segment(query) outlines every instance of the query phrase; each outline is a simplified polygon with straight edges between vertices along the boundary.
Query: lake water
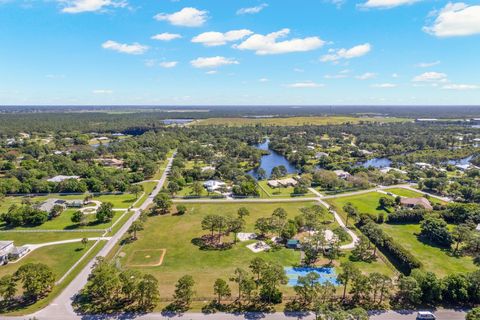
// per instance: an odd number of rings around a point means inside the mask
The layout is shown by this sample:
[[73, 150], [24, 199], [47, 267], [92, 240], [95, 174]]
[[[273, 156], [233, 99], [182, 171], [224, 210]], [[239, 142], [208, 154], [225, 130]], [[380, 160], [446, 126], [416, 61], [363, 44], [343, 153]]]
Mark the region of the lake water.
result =
[[282, 165], [286, 167], [288, 173], [297, 173], [298, 171], [284, 156], [278, 153], [273, 150], [269, 149], [269, 141], [267, 138], [264, 142], [256, 146], [258, 149], [269, 151], [269, 154], [261, 157], [261, 161], [260, 166], [248, 172], [248, 174], [252, 175], [255, 179], [258, 179], [258, 175], [257, 173], [259, 168], [263, 168], [265, 170], [267, 177], [270, 177], [272, 169], [277, 166]]
[[357, 166], [361, 166], [366, 168], [370, 167], [379, 168], [391, 167], [390, 166], [392, 162], [390, 159], [386, 158], [375, 158], [359, 163], [358, 162]]

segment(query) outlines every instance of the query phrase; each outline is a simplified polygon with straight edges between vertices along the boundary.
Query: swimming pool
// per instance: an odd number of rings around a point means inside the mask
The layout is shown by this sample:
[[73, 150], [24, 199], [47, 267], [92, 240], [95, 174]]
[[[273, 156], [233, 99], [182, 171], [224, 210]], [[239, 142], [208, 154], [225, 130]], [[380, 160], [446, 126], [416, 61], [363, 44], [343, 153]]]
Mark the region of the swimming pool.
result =
[[288, 286], [293, 286], [297, 285], [298, 278], [301, 276], [305, 276], [309, 273], [312, 272], [319, 274], [318, 283], [324, 283], [328, 281], [337, 286], [339, 283], [336, 276], [335, 269], [326, 267], [285, 267], [284, 269], [288, 278]]

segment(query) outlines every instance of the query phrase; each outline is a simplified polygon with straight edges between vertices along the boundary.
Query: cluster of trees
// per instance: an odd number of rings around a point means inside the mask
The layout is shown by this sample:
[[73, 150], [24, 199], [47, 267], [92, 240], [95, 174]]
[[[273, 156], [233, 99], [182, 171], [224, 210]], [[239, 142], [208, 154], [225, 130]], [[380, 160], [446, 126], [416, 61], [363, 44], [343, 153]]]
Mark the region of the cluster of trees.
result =
[[97, 258], [94, 268], [89, 276], [87, 285], [82, 290], [75, 303], [81, 311], [97, 313], [107, 313], [119, 311], [150, 311], [158, 304], [160, 297], [158, 281], [155, 277], [149, 274], [143, 274], [134, 270], [118, 270], [115, 265], [101, 258]]
[[[28, 304], [33, 303], [47, 295], [52, 289], [55, 283], [55, 276], [51, 269], [47, 265], [40, 263], [27, 263], [18, 268], [14, 274], [10, 275], [4, 275], [0, 280], [0, 310], [6, 310], [18, 304]], [[22, 284], [21, 296], [17, 297], [19, 284]]]
[[237, 234], [244, 230], [245, 224], [244, 216], [245, 217], [249, 215], [249, 211], [244, 207], [240, 207], [237, 213], [237, 217], [228, 217], [221, 215], [217, 215], [213, 214], [205, 216], [202, 220], [201, 224], [202, 230], [207, 230], [211, 233], [202, 237], [201, 246], [204, 249], [225, 249], [231, 247], [232, 242], [222, 242], [222, 236], [226, 236], [233, 232], [233, 244], [237, 243]]
[[0, 215], [0, 221], [4, 222], [7, 228], [12, 228], [24, 226], [37, 226], [42, 224], [46, 222], [49, 218], [54, 218], [50, 214], [44, 211], [38, 209], [29, 204], [24, 204], [19, 206], [17, 205], [13, 205], [9, 208], [7, 212]]

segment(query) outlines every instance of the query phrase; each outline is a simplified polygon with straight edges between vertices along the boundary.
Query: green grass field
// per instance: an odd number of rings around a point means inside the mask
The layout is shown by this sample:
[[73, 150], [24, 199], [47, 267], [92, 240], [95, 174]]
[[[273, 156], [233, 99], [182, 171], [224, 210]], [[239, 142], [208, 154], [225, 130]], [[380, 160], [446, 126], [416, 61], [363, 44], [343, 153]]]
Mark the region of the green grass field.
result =
[[[390, 188], [392, 189], [387, 189], [384, 191], [389, 192], [390, 192], [396, 195], [404, 197], [416, 198], [425, 196], [422, 193], [407, 189], [403, 188]], [[435, 198], [431, 197], [430, 196], [429, 201], [435, 204], [436, 203], [444, 204], [445, 202]]]
[[[115, 211], [113, 220], [109, 222], [105, 223], [97, 223], [96, 221], [95, 214], [91, 214], [87, 215], [87, 225], [81, 226], [72, 222], [71, 218], [76, 209], [68, 209], [63, 212], [57, 217], [53, 219], [47, 221], [43, 224], [38, 226], [32, 227], [18, 227], [11, 230], [76, 230], [80, 229], [84, 230], [93, 229], [107, 229], [122, 215], [123, 211]], [[1, 223], [0, 225], [0, 230], [6, 228]]]
[[[263, 180], [258, 182], [259, 185], [260, 195], [261, 198], [287, 198], [292, 197], [294, 191], [294, 187], [289, 187], [271, 188], [267, 183], [267, 181]], [[315, 197], [314, 193], [309, 192], [307, 193], [298, 197]]]
[[474, 264], [471, 257], [455, 257], [450, 255], [449, 252], [443, 249], [429, 245], [418, 240], [417, 236], [420, 232], [420, 224], [403, 224], [397, 225], [382, 224], [382, 229], [391, 236], [406, 249], [408, 250], [421, 261], [425, 270], [434, 272], [440, 276], [445, 276], [454, 273], [461, 273], [473, 271], [479, 269]]
[[328, 199], [327, 202], [331, 205], [333, 205], [340, 214], [344, 215], [343, 208], [349, 201], [357, 208], [360, 213], [369, 213], [373, 214], [384, 213], [388, 212], [379, 207], [379, 199], [382, 197], [389, 197], [388, 195], [382, 194], [374, 191], [358, 195], [342, 197]]
[[57, 280], [62, 276], [63, 276], [68, 269], [87, 251], [89, 247], [93, 245], [94, 241], [90, 241], [85, 248], [80, 242], [76, 243], [71, 243], [55, 245], [40, 248], [30, 253], [17, 263], [10, 263], [0, 267], [0, 277], [1, 277], [7, 274], [12, 274], [22, 265], [29, 263], [43, 263], [49, 266], [55, 274]]
[[142, 184], [144, 188], [144, 195], [139, 198], [134, 207], [140, 207], [145, 201], [149, 196], [154, 189], [157, 184], [156, 182], [145, 182]]
[[[290, 266], [300, 262], [300, 253], [292, 250], [282, 249], [276, 252], [255, 254], [245, 247], [249, 242], [239, 243], [229, 250], [221, 251], [207, 251], [201, 250], [191, 241], [207, 233], [201, 229], [201, 219], [208, 214], [220, 214], [226, 216], [235, 216], [239, 207], [244, 206], [250, 210], [250, 216], [246, 217], [246, 232], [254, 232], [254, 225], [256, 218], [269, 216], [276, 207], [283, 207], [291, 218], [299, 214], [299, 209], [305, 206], [312, 206], [313, 202], [298, 202], [293, 203], [271, 203], [265, 204], [261, 203], [227, 204], [187, 204], [188, 212], [182, 216], [158, 216], [149, 218], [145, 226], [145, 230], [138, 234], [138, 240], [125, 246], [122, 250], [127, 255], [119, 261], [126, 266], [134, 254], [142, 256], [139, 250], [151, 250], [166, 249], [165, 257], [161, 266], [135, 268], [155, 275], [159, 281], [164, 296], [170, 296], [173, 292], [176, 281], [185, 274], [191, 274], [197, 283], [196, 288], [199, 296], [213, 296], [212, 285], [216, 278], [221, 277], [227, 279], [233, 272], [236, 267], [247, 268], [249, 263], [254, 257], [259, 256], [271, 261], [276, 261], [285, 266]], [[135, 261], [140, 258], [134, 256]]]
[[362, 117], [340, 116], [334, 116], [320, 117], [298, 117], [276, 118], [263, 118], [259, 119], [249, 118], [212, 118], [201, 120], [197, 120], [190, 125], [214, 125], [237, 126], [252, 126], [260, 124], [266, 126], [291, 126], [314, 125], [333, 125], [349, 123], [372, 122], [390, 123], [393, 122], [403, 122], [412, 121], [411, 119], [399, 118], [375, 117]]
[[0, 232], [0, 241], [9, 240], [14, 241], [14, 245], [34, 244], [57, 241], [72, 239], [83, 238], [99, 237], [103, 234], [100, 232], [90, 232], [87, 231], [83, 232]]

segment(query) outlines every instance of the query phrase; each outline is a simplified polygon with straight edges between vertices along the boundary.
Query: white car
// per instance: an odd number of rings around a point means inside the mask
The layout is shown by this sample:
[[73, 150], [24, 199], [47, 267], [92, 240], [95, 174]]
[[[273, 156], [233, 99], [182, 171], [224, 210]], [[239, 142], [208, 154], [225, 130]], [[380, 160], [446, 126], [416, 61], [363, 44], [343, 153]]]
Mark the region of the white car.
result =
[[436, 318], [436, 317], [432, 312], [426, 311], [419, 311], [416, 318], [418, 320], [424, 320], [428, 319], [429, 320], [435, 320]]

